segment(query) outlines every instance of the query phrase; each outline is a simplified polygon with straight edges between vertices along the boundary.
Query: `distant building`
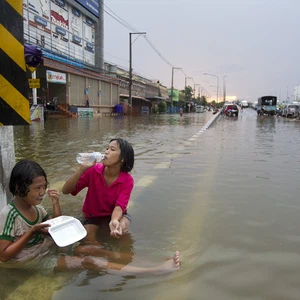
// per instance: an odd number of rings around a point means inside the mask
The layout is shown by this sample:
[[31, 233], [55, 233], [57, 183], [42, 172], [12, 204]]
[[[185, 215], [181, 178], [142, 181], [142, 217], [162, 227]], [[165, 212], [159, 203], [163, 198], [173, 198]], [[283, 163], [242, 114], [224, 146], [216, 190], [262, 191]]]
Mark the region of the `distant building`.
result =
[[[131, 92], [133, 113], [137, 113], [149, 111], [150, 114], [151, 108], [155, 107], [157, 103], [161, 101], [168, 102], [169, 100], [168, 92], [167, 87], [160, 84], [159, 80], [151, 80], [137, 74], [132, 74], [132, 87]], [[104, 74], [110, 76], [119, 80], [120, 82], [119, 92], [120, 98], [120, 102], [124, 103], [125, 111], [128, 104], [129, 96], [129, 72], [123, 68], [108, 62], [104, 62]]]
[[298, 102], [300, 102], [300, 85], [296, 85], [294, 89], [293, 101]]

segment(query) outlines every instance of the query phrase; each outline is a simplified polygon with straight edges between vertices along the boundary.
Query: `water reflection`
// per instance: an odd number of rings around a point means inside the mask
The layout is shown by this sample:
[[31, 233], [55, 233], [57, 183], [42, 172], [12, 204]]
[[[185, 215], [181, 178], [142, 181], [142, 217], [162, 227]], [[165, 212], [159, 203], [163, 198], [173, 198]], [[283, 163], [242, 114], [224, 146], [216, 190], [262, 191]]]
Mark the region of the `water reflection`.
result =
[[[203, 299], [297, 299], [300, 292], [299, 283], [299, 252], [300, 244], [299, 231], [300, 223], [299, 219], [300, 205], [298, 199], [299, 189], [295, 179], [299, 177], [298, 154], [300, 150], [299, 132], [300, 122], [274, 117], [259, 118], [251, 109], [244, 109], [237, 119], [220, 118], [212, 127], [200, 134], [196, 135], [212, 115], [208, 113], [185, 115], [181, 118], [175, 115], [109, 118], [48, 120], [42, 128], [15, 127], [16, 158], [36, 158], [47, 171], [52, 186], [65, 181], [76, 167], [75, 156], [77, 152], [87, 149], [94, 149], [102, 151], [111, 137], [118, 136], [127, 139], [133, 144], [136, 155], [136, 164], [133, 172], [135, 187], [129, 212], [133, 217], [131, 231], [132, 243], [129, 247], [133, 254], [132, 265], [152, 265], [171, 255], [178, 248], [181, 252], [183, 265], [181, 270], [169, 276], [127, 277], [109, 273], [80, 272], [72, 277], [57, 276], [51, 282], [48, 293], [36, 293], [54, 299], [84, 299], [88, 294], [90, 299], [100, 299], [104, 297], [111, 299], [129, 298], [140, 299], [199, 299], [199, 293]], [[62, 195], [62, 205], [65, 213], [79, 216], [84, 193], [76, 197]], [[34, 285], [33, 280], [22, 278], [21, 282], [16, 279], [2, 288], [12, 295], [16, 286]], [[38, 283], [46, 283], [45, 278], [40, 277]]]

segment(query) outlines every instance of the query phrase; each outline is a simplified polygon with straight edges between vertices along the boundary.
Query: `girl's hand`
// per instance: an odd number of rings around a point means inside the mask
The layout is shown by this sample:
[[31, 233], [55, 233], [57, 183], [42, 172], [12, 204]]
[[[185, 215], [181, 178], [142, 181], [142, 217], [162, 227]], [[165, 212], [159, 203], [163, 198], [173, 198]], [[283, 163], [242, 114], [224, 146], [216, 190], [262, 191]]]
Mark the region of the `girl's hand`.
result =
[[110, 234], [112, 237], [119, 238], [122, 234], [122, 228], [118, 220], [114, 219], [115, 220], [111, 220], [109, 224], [110, 230]]
[[59, 191], [55, 189], [49, 189], [51, 188], [47, 189], [47, 193], [49, 197], [52, 201], [53, 204], [57, 204], [59, 201], [60, 195]]
[[80, 168], [84, 169], [85, 170], [89, 168], [94, 166], [97, 162], [96, 157], [95, 160], [92, 162], [85, 162], [81, 164], [80, 163]]
[[33, 234], [40, 233], [44, 234], [48, 234], [48, 229], [50, 225], [48, 224], [40, 224], [42, 223], [34, 225], [31, 229]]
[[[82, 163], [81, 165], [80, 163], [80, 168], [83, 168], [85, 170], [93, 166], [97, 163], [97, 159], [95, 158], [96, 159], [92, 162], [87, 161]], [[85, 153], [93, 153], [94, 151], [95, 150], [90, 150]]]

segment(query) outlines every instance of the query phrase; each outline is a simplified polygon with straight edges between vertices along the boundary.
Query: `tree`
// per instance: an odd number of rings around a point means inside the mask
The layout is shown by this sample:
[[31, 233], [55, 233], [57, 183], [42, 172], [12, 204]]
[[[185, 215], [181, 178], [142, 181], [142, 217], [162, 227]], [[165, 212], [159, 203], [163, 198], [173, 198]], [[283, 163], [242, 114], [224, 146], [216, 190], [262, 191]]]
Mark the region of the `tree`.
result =
[[186, 86], [185, 89], [184, 88], [181, 92], [185, 95], [186, 99], [186, 101], [191, 101], [193, 96], [193, 90], [191, 86]]
[[206, 104], [208, 104], [205, 96], [202, 96], [200, 99], [200, 101], [201, 105], [206, 106], [208, 105]]
[[165, 112], [166, 110], [166, 106], [165, 102], [162, 101], [158, 103], [158, 112], [161, 113]]

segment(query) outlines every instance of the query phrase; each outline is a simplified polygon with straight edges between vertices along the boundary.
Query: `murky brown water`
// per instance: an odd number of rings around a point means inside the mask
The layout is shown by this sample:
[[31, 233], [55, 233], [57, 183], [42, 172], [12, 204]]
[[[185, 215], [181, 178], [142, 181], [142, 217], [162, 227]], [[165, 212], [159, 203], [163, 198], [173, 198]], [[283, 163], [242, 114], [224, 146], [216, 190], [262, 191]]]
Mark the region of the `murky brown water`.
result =
[[[75, 153], [88, 149], [103, 150], [110, 138], [118, 136], [128, 139], [133, 145], [136, 153], [136, 163], [133, 173], [135, 184], [130, 210], [133, 220], [131, 229], [133, 258], [132, 265], [148, 265], [161, 262], [165, 257], [170, 257], [177, 248], [181, 252], [182, 269], [168, 276], [145, 276], [139, 277], [90, 272], [83, 272], [46, 278], [40, 275], [6, 270], [6, 280], [0, 282], [1, 290], [12, 299], [26, 299], [26, 291], [30, 291], [28, 299], [168, 299], [299, 299], [300, 289], [300, 237], [298, 233], [300, 226], [300, 204], [298, 199], [299, 155], [300, 141], [298, 137], [300, 122], [278, 118], [257, 118], [256, 113], [249, 109], [242, 112], [237, 120], [221, 118], [206, 131], [198, 132], [211, 117], [211, 113], [185, 115], [181, 118], [176, 115], [133, 117], [105, 117], [90, 119], [48, 119], [44, 126], [38, 123], [28, 127], [15, 127], [15, 139], [16, 159], [31, 158], [41, 163], [48, 175], [50, 184], [59, 189], [76, 167]], [[64, 213], [79, 216], [83, 194], [76, 198], [62, 195], [61, 200]]]

